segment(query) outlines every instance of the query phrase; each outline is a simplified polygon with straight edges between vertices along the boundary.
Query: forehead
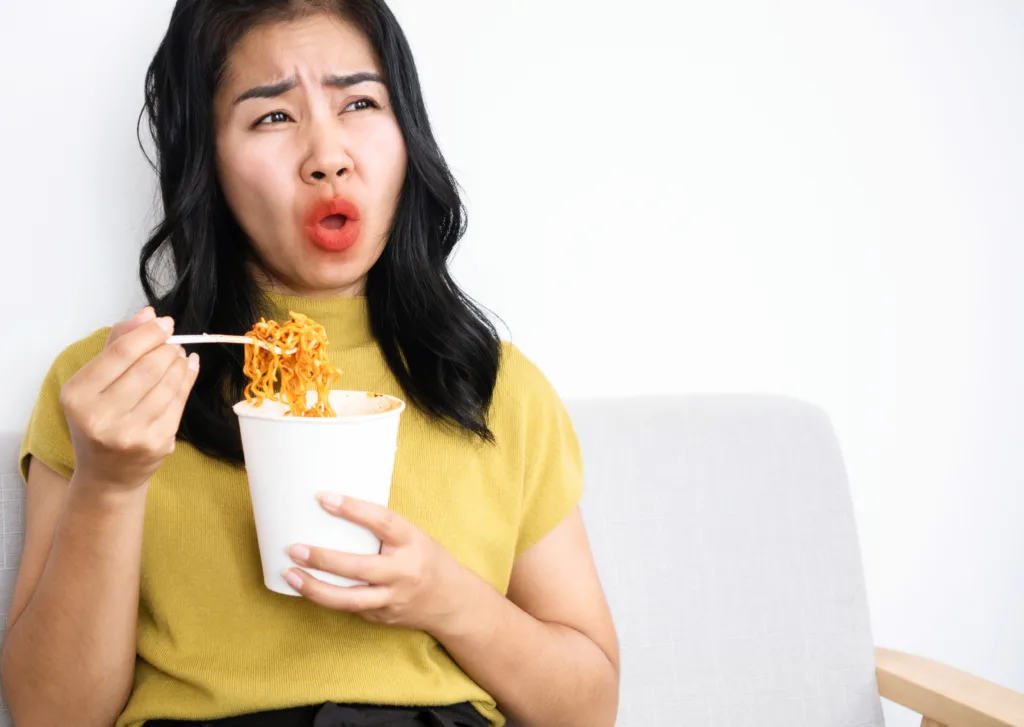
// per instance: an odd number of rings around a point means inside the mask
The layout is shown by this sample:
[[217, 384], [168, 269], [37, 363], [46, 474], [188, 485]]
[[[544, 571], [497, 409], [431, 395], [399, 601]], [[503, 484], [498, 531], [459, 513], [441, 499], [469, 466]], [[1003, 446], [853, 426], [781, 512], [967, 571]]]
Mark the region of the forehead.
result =
[[345, 73], [370, 70], [380, 72], [379, 65], [370, 43], [356, 27], [344, 19], [326, 14], [318, 14], [292, 21], [271, 23], [258, 26], [244, 36], [229, 53], [224, 81], [225, 90], [278, 80], [296, 75], [317, 77], [333, 73]]

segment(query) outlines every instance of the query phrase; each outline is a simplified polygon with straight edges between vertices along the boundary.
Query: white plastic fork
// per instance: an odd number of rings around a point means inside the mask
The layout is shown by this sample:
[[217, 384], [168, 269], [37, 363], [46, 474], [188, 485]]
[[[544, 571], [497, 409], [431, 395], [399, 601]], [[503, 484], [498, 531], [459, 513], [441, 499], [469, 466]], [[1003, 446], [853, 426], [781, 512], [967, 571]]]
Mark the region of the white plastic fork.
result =
[[298, 349], [283, 351], [280, 347], [272, 346], [261, 340], [246, 336], [239, 336], [215, 334], [200, 334], [198, 335], [176, 335], [169, 338], [167, 343], [171, 344], [186, 345], [216, 343], [257, 345], [278, 355], [294, 355]]

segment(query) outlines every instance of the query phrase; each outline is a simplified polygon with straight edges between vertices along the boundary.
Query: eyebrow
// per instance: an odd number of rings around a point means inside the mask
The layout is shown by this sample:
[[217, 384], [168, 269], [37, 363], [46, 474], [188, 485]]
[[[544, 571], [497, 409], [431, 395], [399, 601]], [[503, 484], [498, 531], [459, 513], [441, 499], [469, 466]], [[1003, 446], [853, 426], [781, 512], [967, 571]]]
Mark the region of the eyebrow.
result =
[[[283, 95], [298, 86], [298, 81], [294, 76], [282, 81], [271, 84], [254, 87], [244, 92], [235, 99], [234, 105], [253, 99], [262, 99], [275, 98]], [[373, 72], [359, 72], [351, 74], [343, 75], [329, 74], [322, 79], [322, 84], [329, 87], [343, 89], [364, 83], [371, 82], [385, 84], [384, 78], [380, 74]]]

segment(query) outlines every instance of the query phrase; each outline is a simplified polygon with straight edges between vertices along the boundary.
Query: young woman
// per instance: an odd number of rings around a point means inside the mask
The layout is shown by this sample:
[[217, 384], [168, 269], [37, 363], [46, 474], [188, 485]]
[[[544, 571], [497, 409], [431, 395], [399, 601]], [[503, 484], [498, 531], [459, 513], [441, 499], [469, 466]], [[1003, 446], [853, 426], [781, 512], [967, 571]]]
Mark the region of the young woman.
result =
[[[497, 333], [448, 275], [447, 260], [465, 228], [461, 198], [432, 135], [409, 46], [384, 0], [179, 0], [148, 74], [146, 109], [155, 144], [165, 217], [143, 249], [140, 278], [151, 305], [130, 319], [73, 344], [60, 355], [47, 376], [25, 438], [22, 461], [27, 483], [27, 537], [3, 654], [3, 690], [18, 727], [201, 724], [339, 727], [363, 725], [502, 725], [507, 715], [523, 727], [610, 727], [618, 709], [617, 641], [578, 508], [582, 485], [580, 454], [570, 421], [544, 376]], [[358, 556], [294, 544], [287, 578], [304, 598], [281, 596], [264, 588], [233, 405], [244, 386], [241, 347], [206, 346], [189, 354], [166, 341], [172, 333], [244, 333], [262, 315], [280, 320], [293, 309], [325, 325], [344, 388], [394, 393], [411, 404], [403, 416], [389, 509], [343, 498], [345, 463], [338, 461], [336, 481], [323, 483], [322, 505], [330, 514], [371, 528], [384, 542], [380, 555]], [[368, 587], [327, 586], [308, 573], [310, 568], [365, 580]]]

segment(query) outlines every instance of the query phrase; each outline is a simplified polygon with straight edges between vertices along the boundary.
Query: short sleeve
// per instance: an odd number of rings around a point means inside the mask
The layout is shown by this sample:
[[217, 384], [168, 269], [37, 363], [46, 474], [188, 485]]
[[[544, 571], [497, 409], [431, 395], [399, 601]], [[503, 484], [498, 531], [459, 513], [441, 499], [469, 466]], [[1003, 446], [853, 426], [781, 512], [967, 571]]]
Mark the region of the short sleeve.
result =
[[536, 367], [515, 350], [509, 357], [519, 359], [512, 364], [523, 369], [517, 377], [522, 387], [524, 426], [524, 454], [525, 458], [522, 507], [516, 549], [517, 558], [539, 542], [571, 513], [579, 504], [584, 488], [583, 465], [580, 447], [571, 419], [562, 401], [550, 383]]
[[46, 465], [65, 478], [70, 479], [74, 470], [75, 463], [68, 425], [60, 401], [60, 393], [65, 383], [83, 366], [102, 350], [108, 334], [108, 329], [103, 329], [65, 349], [55, 360], [44, 378], [22, 442], [19, 460], [21, 473], [27, 482], [30, 460], [34, 458]]

